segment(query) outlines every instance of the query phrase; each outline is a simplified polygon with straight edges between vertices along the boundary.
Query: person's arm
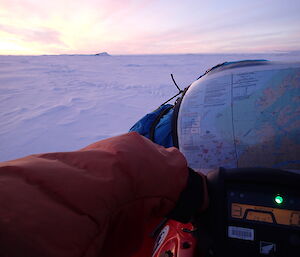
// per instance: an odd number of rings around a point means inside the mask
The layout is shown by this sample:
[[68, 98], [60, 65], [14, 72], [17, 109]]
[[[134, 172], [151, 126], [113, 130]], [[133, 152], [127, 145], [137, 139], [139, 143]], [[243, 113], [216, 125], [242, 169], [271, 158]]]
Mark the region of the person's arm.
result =
[[137, 251], [142, 243], [146, 228], [156, 220], [171, 213], [187, 183], [189, 174], [185, 158], [175, 147], [166, 149], [133, 132], [101, 141], [75, 152], [49, 153], [29, 156], [21, 159], [0, 163], [0, 256], [29, 257], [69, 257], [130, 256]]

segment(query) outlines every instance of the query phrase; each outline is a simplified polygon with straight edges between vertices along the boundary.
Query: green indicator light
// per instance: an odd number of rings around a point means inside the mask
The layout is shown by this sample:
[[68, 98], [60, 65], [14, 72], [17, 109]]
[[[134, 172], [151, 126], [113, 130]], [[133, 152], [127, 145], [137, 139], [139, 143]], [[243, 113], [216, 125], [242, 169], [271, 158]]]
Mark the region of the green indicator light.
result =
[[277, 195], [274, 200], [276, 200], [274, 201], [278, 204], [282, 204], [283, 202], [283, 197], [279, 195]]

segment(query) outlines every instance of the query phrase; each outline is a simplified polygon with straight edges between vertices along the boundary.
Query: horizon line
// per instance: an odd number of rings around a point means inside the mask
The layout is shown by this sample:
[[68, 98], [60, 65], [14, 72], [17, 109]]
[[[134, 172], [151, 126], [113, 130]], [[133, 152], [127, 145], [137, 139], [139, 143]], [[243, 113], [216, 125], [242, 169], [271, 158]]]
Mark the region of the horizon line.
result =
[[80, 53], [58, 54], [0, 54], [0, 56], [29, 56], [33, 57], [42, 56], [96, 56], [103, 57], [124, 56], [135, 56], [156, 55], [234, 55], [245, 54], [249, 55], [254, 54], [283, 54], [296, 53], [300, 53], [300, 50], [276, 50], [274, 51], [250, 52], [212, 52], [184, 53], [148, 53], [126, 54], [111, 54], [107, 52], [95, 53]]

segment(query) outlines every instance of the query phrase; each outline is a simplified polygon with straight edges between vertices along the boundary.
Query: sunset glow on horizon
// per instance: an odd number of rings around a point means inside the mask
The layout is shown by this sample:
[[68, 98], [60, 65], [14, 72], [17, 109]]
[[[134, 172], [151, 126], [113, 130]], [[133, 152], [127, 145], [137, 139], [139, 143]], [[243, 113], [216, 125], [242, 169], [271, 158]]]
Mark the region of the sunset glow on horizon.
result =
[[189, 53], [243, 53], [289, 51], [300, 51], [300, 0], [262, 0], [242, 1], [234, 0], [220, 1], [184, 0], [75, 0], [0, 0], [0, 55], [7, 55], [74, 54], [91, 54], [105, 51], [111, 54], [156, 54]]

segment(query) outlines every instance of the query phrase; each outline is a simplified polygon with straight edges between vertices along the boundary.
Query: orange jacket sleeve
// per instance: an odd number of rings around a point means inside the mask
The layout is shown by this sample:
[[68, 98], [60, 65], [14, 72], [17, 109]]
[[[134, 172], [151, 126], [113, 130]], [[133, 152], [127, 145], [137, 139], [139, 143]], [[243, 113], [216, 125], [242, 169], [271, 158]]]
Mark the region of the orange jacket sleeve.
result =
[[99, 257], [130, 256], [140, 247], [147, 225], [152, 223], [156, 218], [164, 216], [174, 208], [176, 201], [187, 182], [188, 172], [186, 161], [182, 154], [175, 148], [166, 149], [153, 143], [137, 133], [133, 132], [98, 142], [78, 151], [32, 155], [21, 159], [0, 163], [0, 256], [27, 257]]

